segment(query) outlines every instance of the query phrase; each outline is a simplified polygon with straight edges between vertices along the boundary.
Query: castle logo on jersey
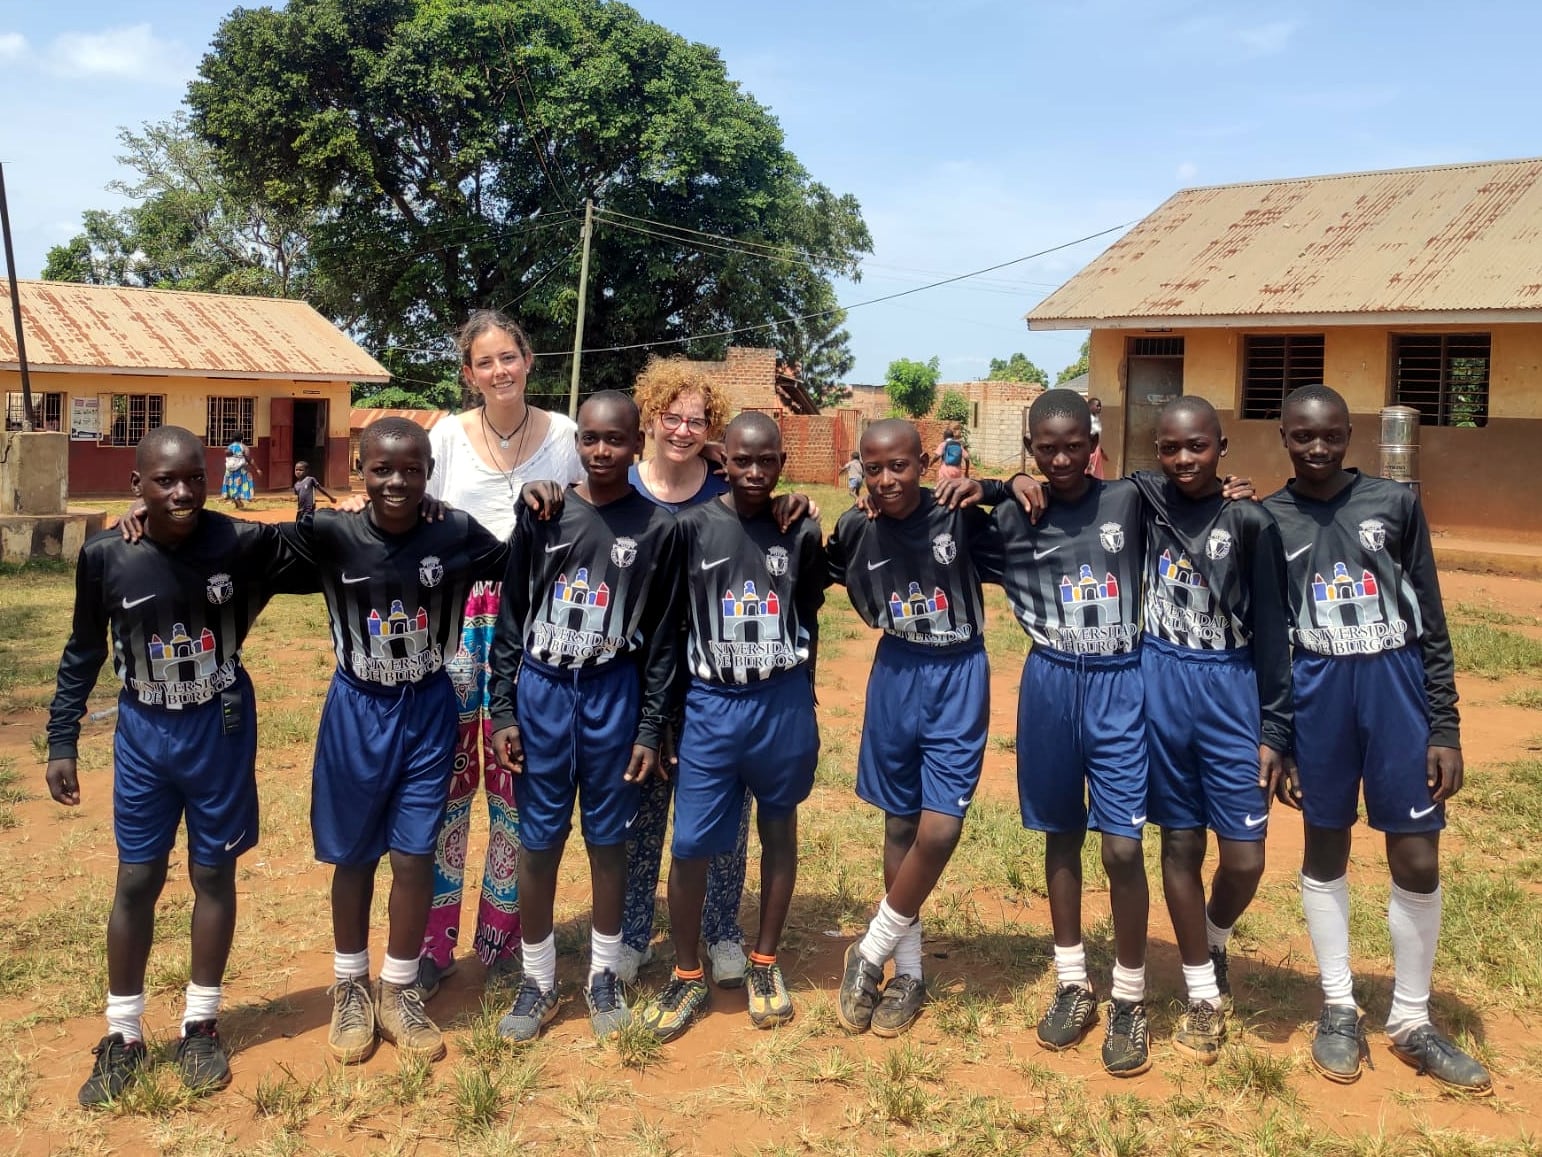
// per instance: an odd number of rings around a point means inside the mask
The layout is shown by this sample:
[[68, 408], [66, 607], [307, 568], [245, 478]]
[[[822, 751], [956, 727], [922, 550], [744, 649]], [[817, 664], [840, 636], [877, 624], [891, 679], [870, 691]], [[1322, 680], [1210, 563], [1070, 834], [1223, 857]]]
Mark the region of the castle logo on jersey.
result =
[[1178, 606], [1202, 612], [1208, 612], [1211, 604], [1211, 592], [1204, 576], [1195, 569], [1187, 554], [1180, 551], [1175, 560], [1170, 549], [1163, 549], [1157, 563], [1157, 576], [1161, 594]]
[[749, 641], [752, 634], [758, 639], [760, 630], [779, 630], [780, 604], [775, 590], [768, 591], [764, 598], [759, 597], [754, 580], [745, 580], [742, 597], [736, 595], [732, 589], [725, 590], [722, 600], [724, 631], [736, 640]]
[[[1401, 647], [1406, 639], [1407, 625], [1401, 618], [1387, 622], [1388, 609], [1383, 600], [1392, 600], [1393, 592], [1385, 590], [1371, 569], [1362, 568], [1357, 579], [1343, 561], [1335, 561], [1327, 579], [1320, 572], [1313, 575], [1308, 591], [1313, 627], [1299, 626], [1295, 633], [1295, 642], [1317, 653], [1334, 655], [1373, 654]], [[1359, 532], [1363, 542], [1368, 532], [1363, 523]]]
[[1358, 535], [1360, 543], [1369, 551], [1374, 552], [1382, 551], [1385, 547], [1386, 539], [1386, 528], [1383, 522], [1377, 519], [1367, 519], [1358, 524]]
[[790, 560], [788, 551], [784, 547], [776, 546], [768, 549], [765, 558], [767, 570], [773, 577], [781, 577], [787, 573]]
[[587, 567], [580, 567], [570, 582], [565, 573], [559, 575], [552, 588], [553, 619], [558, 620], [558, 625], [573, 630], [596, 632], [602, 631], [611, 593], [609, 585], [603, 580], [591, 588]]
[[797, 650], [786, 637], [781, 600], [773, 588], [762, 595], [754, 579], [746, 579], [741, 586], [729, 585], [722, 594], [719, 639], [708, 642], [714, 663], [720, 668], [744, 669], [791, 668], [799, 661]]
[[923, 595], [919, 582], [910, 582], [906, 594], [903, 598], [896, 592], [891, 592], [888, 602], [892, 622], [895, 629], [904, 634], [929, 634], [935, 632], [938, 626], [938, 617], [947, 611], [949, 604], [946, 594], [940, 587], [935, 587], [930, 597]]
[[950, 565], [955, 559], [957, 555], [957, 548], [955, 540], [950, 533], [944, 532], [934, 537], [932, 541], [932, 553], [935, 560], [941, 565]]
[[[1185, 646], [1195, 643], [1209, 644], [1225, 639], [1229, 620], [1226, 615], [1213, 613], [1214, 595], [1205, 576], [1196, 569], [1187, 554], [1180, 549], [1174, 558], [1174, 549], [1166, 546], [1154, 561], [1155, 576], [1149, 577], [1145, 612], [1148, 627], [1171, 638], [1177, 636], [1186, 640]], [[1206, 545], [1207, 554], [1215, 541], [1213, 537]], [[1226, 535], [1226, 550], [1230, 550], [1231, 538]]]
[[429, 614], [421, 605], [412, 615], [406, 612], [402, 600], [391, 600], [388, 611], [383, 615], [374, 607], [366, 620], [368, 655], [360, 649], [353, 656], [354, 674], [367, 681], [390, 685], [419, 681], [443, 667], [442, 649], [431, 641]]
[[1227, 557], [1231, 552], [1233, 545], [1233, 538], [1230, 532], [1223, 529], [1218, 528], [1212, 530], [1205, 547], [1205, 553], [1207, 558], [1213, 561], [1218, 561]]
[[635, 561], [637, 554], [637, 545], [636, 540], [630, 537], [622, 536], [615, 539], [611, 547], [609, 556], [612, 563], [618, 567], [624, 569], [630, 567]]
[[[1048, 623], [1043, 627], [1050, 646], [1072, 654], [1112, 654], [1129, 652], [1133, 647], [1138, 631], [1137, 625], [1123, 622], [1120, 581], [1113, 573], [1106, 571], [1102, 581], [1097, 579], [1090, 564], [1079, 564], [1075, 579], [1064, 573], [1058, 585], [1059, 624]], [[1029, 622], [1028, 612], [1023, 612], [1024, 621]], [[1102, 532], [1109, 533], [1106, 525]]]
[[[565, 658], [587, 660], [625, 647], [625, 639], [607, 637], [605, 631], [608, 610], [614, 601], [612, 589], [603, 579], [592, 585], [588, 567], [579, 567], [571, 581], [563, 572], [552, 585], [550, 603], [544, 617], [533, 622], [530, 649], [537, 657], [549, 662], [557, 662]], [[611, 558], [615, 558], [618, 547], [624, 542], [629, 543], [629, 561], [635, 561], [637, 543], [629, 539], [618, 539], [611, 547]]]
[[[1345, 627], [1357, 626], [1381, 621], [1384, 617], [1381, 610], [1377, 580], [1369, 570], [1363, 570], [1360, 580], [1352, 579], [1344, 562], [1334, 562], [1332, 577], [1326, 581], [1320, 573], [1314, 575], [1312, 583], [1312, 597], [1317, 609], [1319, 620], [1330, 626]], [[1361, 534], [1363, 540], [1365, 533], [1362, 523]]]
[[150, 679], [130, 679], [128, 688], [135, 692], [140, 702], [178, 709], [188, 705], [204, 703], [236, 682], [237, 659], [233, 656], [221, 664], [218, 658], [216, 637], [208, 627], [203, 628], [196, 637], [191, 636], [184, 624], [175, 623], [165, 640], [157, 633], [150, 636], [146, 646]]
[[422, 586], [431, 588], [436, 586], [443, 580], [444, 572], [440, 558], [431, 555], [421, 558], [419, 568], [419, 579]]
[[1116, 522], [1109, 522], [1099, 526], [1099, 540], [1104, 550], [1110, 553], [1118, 553], [1123, 549], [1125, 542], [1125, 534], [1122, 525]]
[[218, 573], [208, 577], [206, 590], [208, 601], [215, 605], [222, 605], [226, 603], [233, 597], [234, 591], [233, 583], [230, 575], [225, 573]]
[[1113, 573], [1106, 573], [1103, 583], [1095, 579], [1090, 565], [1083, 564], [1075, 581], [1063, 574], [1059, 588], [1063, 613], [1080, 620], [1078, 626], [1105, 626], [1119, 621], [1119, 584]]

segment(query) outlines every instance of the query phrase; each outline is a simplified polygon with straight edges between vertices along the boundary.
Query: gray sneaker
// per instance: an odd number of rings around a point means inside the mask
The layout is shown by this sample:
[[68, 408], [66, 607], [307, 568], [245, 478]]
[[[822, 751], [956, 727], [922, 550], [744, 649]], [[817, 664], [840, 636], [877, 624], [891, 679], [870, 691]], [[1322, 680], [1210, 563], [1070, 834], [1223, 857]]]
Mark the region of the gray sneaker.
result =
[[500, 1020], [497, 1031], [501, 1037], [517, 1042], [525, 1042], [535, 1039], [544, 1027], [554, 1019], [560, 1001], [555, 989], [543, 991], [528, 977], [521, 983], [510, 1011]]
[[925, 982], [920, 978], [908, 975], [895, 975], [885, 986], [880, 999], [871, 1017], [871, 1030], [877, 1036], [889, 1038], [897, 1037], [909, 1029], [919, 1016], [926, 999]]
[[619, 979], [613, 971], [605, 969], [591, 977], [585, 993], [591, 1026], [596, 1038], [605, 1039], [618, 1033], [632, 1022], [632, 1015], [625, 1001]]
[[378, 1038], [374, 999], [369, 989], [368, 977], [356, 977], [348, 979], [338, 979], [328, 991], [334, 998], [334, 1007], [330, 1024], [328, 1043], [334, 1059], [344, 1065], [361, 1063], [369, 1058], [375, 1050]]
[[429, 1000], [439, 991], [444, 979], [455, 973], [458, 961], [452, 956], [447, 965], [440, 966], [430, 956], [424, 955], [419, 960], [416, 987], [424, 1003]]
[[709, 944], [707, 954], [713, 981], [721, 988], [735, 988], [744, 986], [748, 967], [748, 961], [740, 942], [728, 940]]
[[1429, 1075], [1443, 1086], [1478, 1096], [1488, 1096], [1493, 1094], [1491, 1079], [1487, 1069], [1428, 1023], [1415, 1029], [1401, 1044], [1394, 1042], [1391, 1047], [1393, 1054], [1423, 1075]]
[[1079, 1043], [1098, 1021], [1098, 1008], [1095, 995], [1087, 985], [1067, 983], [1058, 986], [1054, 1000], [1038, 1022], [1036, 1038], [1041, 1047], [1054, 1051], [1070, 1049]]
[[1314, 1066], [1327, 1078], [1341, 1084], [1352, 1083], [1360, 1078], [1362, 1057], [1367, 1050], [1360, 1013], [1358, 1007], [1328, 1004], [1324, 1006], [1317, 1023], [1311, 1054]]
[[879, 999], [879, 986], [884, 973], [865, 959], [858, 950], [857, 942], [853, 942], [846, 951], [844, 972], [837, 995], [836, 1010], [839, 1023], [849, 1032], [860, 1033], [868, 1031]]

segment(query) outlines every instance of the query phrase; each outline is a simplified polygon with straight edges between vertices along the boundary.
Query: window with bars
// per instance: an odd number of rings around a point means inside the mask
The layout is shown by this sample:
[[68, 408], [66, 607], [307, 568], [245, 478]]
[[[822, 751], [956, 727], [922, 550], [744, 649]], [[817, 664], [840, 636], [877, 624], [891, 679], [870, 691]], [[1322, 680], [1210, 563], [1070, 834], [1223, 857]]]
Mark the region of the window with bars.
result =
[[1299, 386], [1322, 383], [1324, 362], [1324, 334], [1274, 334], [1270, 335], [1245, 335], [1243, 339], [1243, 366], [1240, 417], [1246, 419], [1276, 419], [1280, 416], [1284, 397]]
[[1420, 424], [1456, 427], [1484, 427], [1487, 422], [1489, 381], [1491, 358], [1491, 335], [1484, 333], [1460, 334], [1411, 334], [1393, 335], [1392, 368], [1392, 403], [1416, 408], [1421, 414]]
[[[60, 392], [33, 393], [32, 398], [36, 422], [35, 429], [45, 431], [59, 431], [67, 429], [64, 423], [64, 394]], [[21, 430], [24, 424], [24, 396], [20, 391], [6, 394], [5, 430]]]
[[163, 395], [120, 395], [111, 395], [110, 420], [100, 439], [102, 444], [114, 446], [135, 446], [148, 431], [164, 424], [164, 411], [165, 399]]
[[254, 430], [255, 398], [247, 397], [208, 397], [207, 402], [207, 420], [206, 443], [211, 446], [226, 446], [238, 440], [250, 447], [255, 443]]
[[1129, 339], [1127, 352], [1128, 356], [1171, 356], [1180, 357], [1184, 355], [1184, 337], [1137, 337]]

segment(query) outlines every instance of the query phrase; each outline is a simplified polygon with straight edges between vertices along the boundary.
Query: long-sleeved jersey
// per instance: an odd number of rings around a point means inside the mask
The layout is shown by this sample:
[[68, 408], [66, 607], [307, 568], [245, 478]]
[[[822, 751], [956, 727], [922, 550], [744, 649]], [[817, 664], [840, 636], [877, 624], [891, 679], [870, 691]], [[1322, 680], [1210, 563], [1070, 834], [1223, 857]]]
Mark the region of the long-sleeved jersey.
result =
[[1434, 746], [1459, 746], [1459, 728], [1453, 652], [1447, 628], [1427, 522], [1411, 490], [1400, 483], [1351, 472], [1353, 479], [1332, 501], [1322, 502], [1299, 495], [1289, 483], [1263, 503], [1280, 525], [1287, 567], [1292, 643], [1299, 648], [1326, 656], [1374, 654], [1416, 644], [1421, 647]]
[[1218, 651], [1250, 647], [1261, 709], [1263, 742], [1283, 753], [1291, 750], [1292, 709], [1285, 566], [1279, 530], [1272, 516], [1256, 502], [1229, 502], [1218, 493], [1205, 499], [1189, 499], [1160, 473], [1140, 471], [1131, 477], [1145, 500], [1145, 564], [1144, 631], [1175, 646], [1189, 650]]
[[854, 607], [864, 622], [909, 645], [950, 650], [978, 646], [983, 642], [984, 611], [981, 581], [1000, 581], [1001, 553], [999, 538], [988, 514], [977, 507], [953, 511], [937, 503], [930, 488], [922, 488], [920, 504], [903, 520], [883, 515], [871, 520], [857, 507], [842, 514], [827, 545], [830, 582], [843, 584]]
[[459, 645], [466, 598], [472, 582], [502, 578], [509, 550], [463, 511], [449, 510], [440, 522], [419, 521], [409, 532], [394, 535], [378, 528], [366, 512], [351, 514], [322, 510], [285, 528], [285, 533], [299, 553], [317, 566], [329, 617], [338, 668], [365, 682], [389, 686], [417, 683], [441, 670]]
[[77, 564], [77, 586], [72, 631], [61, 659], [48, 727], [49, 758], [76, 758], [81, 714], [108, 654], [109, 629], [114, 673], [141, 704], [173, 709], [204, 703], [236, 682], [240, 648], [259, 613], [274, 593], [315, 591], [314, 573], [286, 545], [275, 527], [232, 519], [204, 509], [188, 538], [171, 548], [146, 537], [131, 545], [115, 529], [94, 536], [85, 544]]
[[598, 668], [619, 660], [639, 663], [642, 677], [641, 717], [636, 742], [657, 748], [679, 654], [678, 612], [679, 545], [675, 517], [634, 490], [598, 508], [570, 489], [559, 516], [543, 523], [523, 508], [517, 517], [491, 656], [490, 713], [495, 731], [516, 722], [518, 668], [525, 654], [550, 666], [570, 670]]
[[682, 573], [686, 590], [687, 656], [690, 674], [708, 683], [745, 684], [761, 681], [813, 659], [817, 645], [818, 611], [824, 600], [826, 564], [818, 523], [804, 518], [784, 536], [769, 512], [745, 519], [718, 499], [685, 509], [677, 516]]
[[1134, 483], [1124, 480], [1108, 482], [1093, 479], [1082, 499], [1069, 503], [1051, 494], [1046, 511], [1036, 526], [1016, 503], [1000, 503], [993, 513], [1004, 551], [1003, 583], [1017, 620], [1036, 645], [1071, 654], [1102, 655], [1130, 653], [1137, 647], [1141, 631], [1141, 586], [1143, 555], [1143, 501]]

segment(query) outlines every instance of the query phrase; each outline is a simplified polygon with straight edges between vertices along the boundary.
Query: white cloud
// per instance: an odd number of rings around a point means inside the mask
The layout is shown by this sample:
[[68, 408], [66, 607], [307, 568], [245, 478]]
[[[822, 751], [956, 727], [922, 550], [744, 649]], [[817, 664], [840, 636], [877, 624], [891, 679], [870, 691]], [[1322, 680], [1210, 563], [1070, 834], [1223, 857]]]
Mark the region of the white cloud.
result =
[[21, 57], [28, 47], [27, 37], [19, 33], [0, 33], [0, 60], [13, 60]]
[[1284, 50], [1299, 26], [1299, 22], [1292, 20], [1280, 20], [1250, 27], [1234, 29], [1232, 36], [1247, 57], [1256, 57], [1274, 55]]
[[55, 38], [47, 52], [46, 63], [50, 71], [68, 77], [103, 77], [133, 80], [150, 80], [180, 85], [191, 71], [192, 61], [179, 43], [156, 38], [148, 22], [134, 25], [105, 29], [98, 33], [66, 32]]
[[1175, 174], [1176, 180], [1182, 183], [1191, 182], [1198, 174], [1198, 166], [1191, 161], [1185, 160], [1178, 165]]

